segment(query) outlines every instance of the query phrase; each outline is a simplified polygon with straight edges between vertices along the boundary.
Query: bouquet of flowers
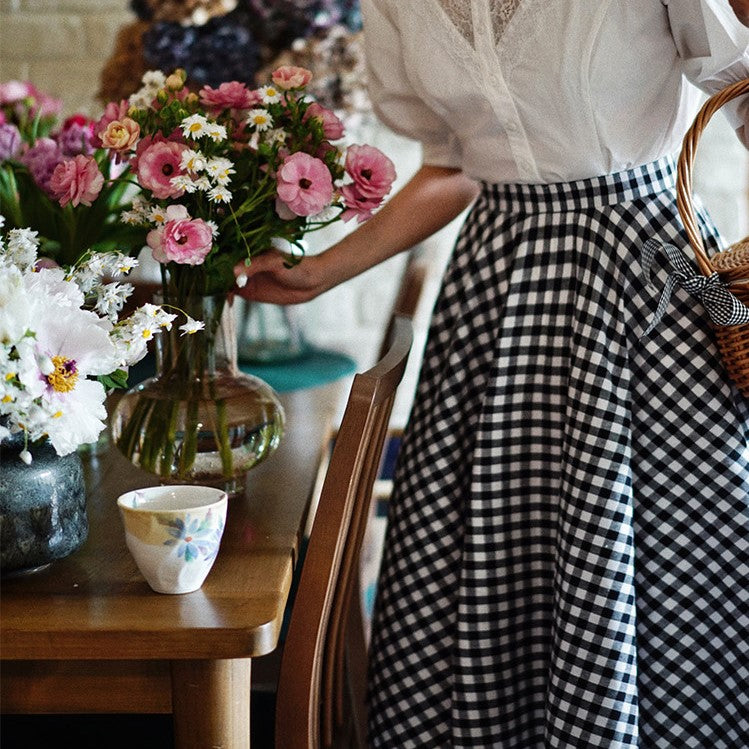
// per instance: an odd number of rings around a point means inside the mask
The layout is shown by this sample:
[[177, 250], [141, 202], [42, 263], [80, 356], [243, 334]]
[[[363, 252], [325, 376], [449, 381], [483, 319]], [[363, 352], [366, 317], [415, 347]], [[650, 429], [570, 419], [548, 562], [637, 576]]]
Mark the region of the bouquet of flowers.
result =
[[[258, 385], [238, 378], [236, 362], [236, 332], [224, 328], [230, 292], [236, 288], [233, 268], [283, 240], [292, 249], [290, 262], [302, 259], [304, 235], [338, 220], [365, 220], [380, 206], [396, 177], [392, 162], [377, 149], [367, 145], [337, 146], [345, 131], [336, 114], [304, 96], [312, 75], [307, 69], [292, 66], [276, 69], [269, 84], [253, 90], [237, 80], [191, 92], [181, 69], [167, 76], [157, 71], [145, 74], [143, 88], [128, 100], [108, 105], [94, 132], [112, 156], [127, 163], [140, 192], [123, 220], [148, 229], [147, 243], [162, 269], [163, 302], [205, 322], [205, 329], [185, 342], [161, 335], [160, 372], [156, 382], [121, 400], [113, 420], [113, 437], [122, 451], [135, 463], [167, 479], [210, 483], [212, 472], [230, 481], [268, 454], [276, 446], [283, 426], [282, 409], [268, 388], [260, 394]], [[218, 350], [234, 349], [217, 372]]]
[[254, 90], [234, 80], [214, 88], [205, 85], [196, 95], [187, 88], [184, 70], [166, 76], [158, 71], [144, 75], [144, 87], [127, 102], [110, 103], [94, 131], [112, 157], [127, 162], [141, 194], [122, 220], [149, 229], [147, 240], [155, 258], [175, 276], [199, 268], [201, 272], [189, 274], [203, 296], [229, 290], [234, 286], [233, 265], [271, 247], [273, 240], [285, 240], [301, 250], [303, 236], [338, 219], [363, 221], [373, 214], [390, 190], [396, 174], [392, 163], [378, 148], [354, 144], [346, 150], [334, 143], [344, 137], [344, 126], [335, 114], [303, 94], [313, 75], [303, 67], [287, 66], [275, 70], [270, 84]]
[[119, 220], [119, 213], [128, 206], [126, 195], [128, 185], [126, 179], [110, 180], [125, 170], [110, 158], [94, 135], [94, 121], [78, 113], [60, 122], [61, 101], [45, 95], [29, 83], [10, 81], [0, 84], [0, 215], [4, 216], [9, 227], [31, 229], [38, 232], [41, 252], [61, 264], [70, 266], [88, 249], [136, 251], [144, 244], [145, 235], [142, 229], [122, 224]]
[[[83, 444], [94, 442], [105, 427], [106, 410], [104, 403], [108, 389], [126, 385], [127, 368], [144, 357], [147, 342], [160, 327], [170, 326], [176, 316], [153, 304], [138, 308], [127, 318], [118, 321], [119, 313], [131, 290], [130, 285], [114, 281], [102, 283], [102, 276], [118, 277], [133, 268], [137, 261], [120, 253], [88, 253], [74, 268], [38, 267], [36, 232], [26, 229], [12, 229], [0, 237], [0, 440], [23, 431], [26, 444], [47, 438], [59, 455], [68, 454]], [[31, 453], [26, 448], [19, 454], [26, 463], [31, 461]], [[191, 331], [200, 325], [189, 320], [183, 330]]]

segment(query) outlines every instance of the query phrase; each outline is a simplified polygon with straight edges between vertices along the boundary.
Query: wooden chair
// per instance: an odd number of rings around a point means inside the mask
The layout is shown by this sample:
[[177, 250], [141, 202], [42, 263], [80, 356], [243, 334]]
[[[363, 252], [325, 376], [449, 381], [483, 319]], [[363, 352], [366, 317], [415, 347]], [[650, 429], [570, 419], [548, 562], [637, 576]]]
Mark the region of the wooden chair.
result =
[[347, 675], [347, 630], [351, 617], [362, 616], [358, 600], [359, 554], [369, 511], [372, 489], [378, 470], [396, 390], [403, 376], [414, 336], [410, 320], [398, 317], [393, 324], [392, 343], [387, 353], [374, 367], [355, 376], [327, 469], [304, 560], [284, 646], [276, 700], [275, 745], [277, 749], [316, 749], [364, 743], [364, 673]]

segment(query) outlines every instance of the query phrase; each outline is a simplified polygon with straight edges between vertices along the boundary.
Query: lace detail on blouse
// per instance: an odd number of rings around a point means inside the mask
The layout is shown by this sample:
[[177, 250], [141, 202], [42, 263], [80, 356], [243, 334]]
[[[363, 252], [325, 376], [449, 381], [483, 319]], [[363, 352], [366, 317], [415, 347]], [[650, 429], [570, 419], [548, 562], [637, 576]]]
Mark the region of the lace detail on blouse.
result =
[[[471, 46], [475, 48], [476, 36], [473, 26], [476, 22], [476, 10], [481, 4], [474, 3], [469, 0], [438, 0], [446, 15], [451, 21], [458, 31], [468, 42]], [[515, 12], [523, 0], [488, 0], [486, 11], [489, 15], [495, 44], [498, 44], [504, 32], [508, 26]]]

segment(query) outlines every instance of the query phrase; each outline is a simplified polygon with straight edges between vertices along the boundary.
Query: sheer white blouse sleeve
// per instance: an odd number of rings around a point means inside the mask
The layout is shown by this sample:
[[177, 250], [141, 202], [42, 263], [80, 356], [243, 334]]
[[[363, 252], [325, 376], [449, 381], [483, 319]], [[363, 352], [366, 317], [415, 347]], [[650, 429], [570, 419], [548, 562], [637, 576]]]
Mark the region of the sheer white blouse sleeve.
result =
[[[749, 77], [749, 29], [738, 21], [726, 0], [433, 0], [361, 0], [371, 97], [377, 114], [391, 129], [423, 143], [423, 163], [461, 168], [474, 178], [497, 182], [567, 181], [624, 170], [676, 152], [705, 92], [711, 93], [736, 80]], [[749, 103], [742, 100], [723, 110], [736, 128], [742, 122]]]
[[381, 121], [393, 130], [421, 142], [423, 161], [429, 165], [459, 168], [461, 164], [459, 143], [447, 122], [421, 98], [409, 80], [402, 53], [398, 30], [389, 17], [384, 3], [364, 2], [362, 6], [367, 31], [364, 38], [368, 69], [368, 90], [376, 113]]
[[[671, 32], [687, 79], [709, 94], [715, 93], [729, 84], [749, 76], [749, 55], [747, 51], [749, 36], [746, 28], [739, 24], [727, 0], [661, 0], [667, 7]], [[720, 110], [735, 128], [740, 127], [749, 111], [749, 98], [743, 98], [727, 104]]]

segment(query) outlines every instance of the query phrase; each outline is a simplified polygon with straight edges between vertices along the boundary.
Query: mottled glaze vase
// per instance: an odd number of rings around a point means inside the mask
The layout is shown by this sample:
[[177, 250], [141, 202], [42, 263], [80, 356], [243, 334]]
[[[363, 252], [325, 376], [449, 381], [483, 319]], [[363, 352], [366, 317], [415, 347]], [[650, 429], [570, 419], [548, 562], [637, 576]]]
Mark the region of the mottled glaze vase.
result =
[[33, 457], [31, 464], [25, 464], [19, 456], [24, 443], [16, 437], [0, 443], [0, 571], [4, 576], [36, 571], [76, 551], [86, 540], [88, 532], [84, 475], [80, 456], [76, 452], [60, 457], [50, 444], [28, 447]]

